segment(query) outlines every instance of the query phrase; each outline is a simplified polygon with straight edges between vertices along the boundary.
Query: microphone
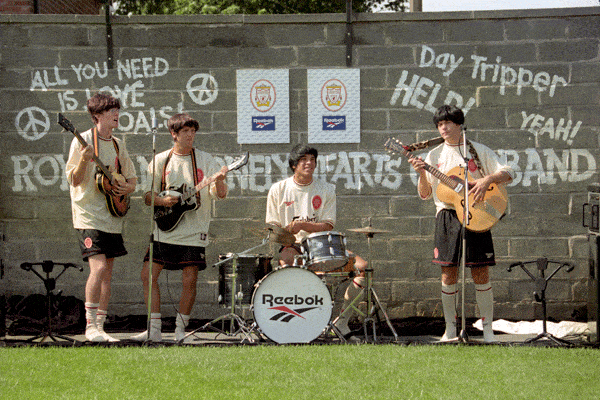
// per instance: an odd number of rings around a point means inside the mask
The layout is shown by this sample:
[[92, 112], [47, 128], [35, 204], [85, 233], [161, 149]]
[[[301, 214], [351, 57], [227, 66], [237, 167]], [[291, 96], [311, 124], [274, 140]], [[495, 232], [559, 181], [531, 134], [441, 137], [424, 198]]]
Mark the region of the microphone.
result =
[[155, 132], [157, 131], [158, 127], [158, 121], [156, 117], [152, 117], [152, 131]]

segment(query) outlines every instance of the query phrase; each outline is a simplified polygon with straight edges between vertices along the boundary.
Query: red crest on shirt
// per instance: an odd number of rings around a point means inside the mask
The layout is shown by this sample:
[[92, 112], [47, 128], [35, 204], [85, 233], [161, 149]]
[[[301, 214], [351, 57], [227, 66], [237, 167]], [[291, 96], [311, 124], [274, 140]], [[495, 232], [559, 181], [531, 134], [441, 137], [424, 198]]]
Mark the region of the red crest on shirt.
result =
[[314, 209], [318, 209], [320, 208], [322, 204], [322, 200], [320, 196], [318, 195], [317, 195], [313, 197], [312, 201], [312, 205]]
[[470, 172], [475, 172], [477, 170], [477, 166], [473, 159], [470, 159], [468, 162], [468, 168]]
[[93, 242], [91, 238], [90, 237], [86, 237], [84, 241], [84, 244], [87, 249], [90, 249], [92, 246]]
[[202, 181], [204, 177], [204, 174], [202, 170], [203, 169], [197, 168], [196, 173], [198, 178], [198, 182], [200, 182]]

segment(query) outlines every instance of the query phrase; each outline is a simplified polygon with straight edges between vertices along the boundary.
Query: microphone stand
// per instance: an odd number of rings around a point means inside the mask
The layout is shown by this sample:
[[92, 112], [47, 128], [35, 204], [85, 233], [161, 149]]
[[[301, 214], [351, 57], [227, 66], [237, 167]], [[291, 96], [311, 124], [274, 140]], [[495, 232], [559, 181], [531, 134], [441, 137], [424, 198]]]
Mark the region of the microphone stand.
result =
[[155, 225], [154, 218], [155, 183], [155, 167], [156, 145], [156, 137], [158, 125], [157, 117], [152, 117], [152, 167], [151, 190], [151, 201], [150, 208], [151, 206], [150, 217], [150, 235], [148, 269], [148, 288], [147, 311], [147, 329], [148, 339], [150, 338], [152, 303], [152, 295], [153, 277], [152, 273], [153, 267], [153, 260], [154, 226]]
[[466, 263], [467, 241], [466, 236], [467, 230], [467, 226], [469, 222], [469, 195], [468, 172], [469, 163], [467, 157], [467, 142], [466, 138], [467, 128], [463, 124], [463, 157], [465, 165], [464, 166], [464, 202], [463, 215], [462, 238], [461, 270], [461, 330], [459, 336], [459, 341], [466, 343], [469, 339], [466, 330], [465, 301]]

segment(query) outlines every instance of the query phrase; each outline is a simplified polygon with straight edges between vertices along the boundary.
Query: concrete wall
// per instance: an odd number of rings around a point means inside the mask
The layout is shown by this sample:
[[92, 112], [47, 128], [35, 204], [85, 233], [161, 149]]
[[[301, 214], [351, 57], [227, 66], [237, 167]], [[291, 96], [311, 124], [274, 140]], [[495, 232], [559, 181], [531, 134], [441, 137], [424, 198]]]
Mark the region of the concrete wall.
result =
[[[338, 231], [346, 233], [350, 249], [368, 258], [367, 240], [346, 230], [365, 226], [370, 218], [374, 227], [394, 232], [373, 238], [371, 261], [375, 270], [375, 289], [392, 317], [441, 316], [439, 268], [431, 264], [434, 205], [417, 198], [415, 175], [403, 157], [387, 155], [382, 144], [392, 135], [408, 143], [436, 136], [431, 111], [447, 101], [465, 108], [470, 137], [491, 147], [518, 172], [508, 189], [510, 196], [508, 215], [493, 229], [498, 263], [492, 270], [497, 318], [522, 319], [542, 318], [539, 305], [532, 301], [533, 283], [521, 270], [507, 271], [509, 263], [545, 257], [577, 264], [573, 273], [559, 272], [548, 286], [549, 316], [566, 320], [585, 306], [587, 293], [587, 229], [581, 225], [581, 206], [587, 199], [587, 186], [598, 181], [600, 102], [600, 70], [599, 57], [600, 9], [583, 8], [554, 10], [356, 15], [353, 27], [352, 66], [361, 70], [361, 143], [320, 145], [319, 175], [338, 186]], [[107, 69], [106, 30], [103, 16], [0, 16], [1, 57], [0, 74], [1, 97], [0, 226], [5, 277], [0, 284], [7, 295], [43, 292], [42, 281], [19, 267], [22, 262], [48, 260], [82, 264], [71, 220], [70, 203], [64, 167], [72, 134], [62, 132], [55, 119], [61, 111], [82, 131], [91, 126], [84, 108], [86, 99], [97, 90], [107, 90], [120, 97], [123, 105], [118, 134], [125, 140], [141, 178], [152, 155], [151, 117], [159, 116], [158, 151], [168, 148], [172, 142], [164, 125], [169, 116], [182, 109], [198, 119], [202, 127], [195, 144], [225, 161], [247, 150], [252, 155], [248, 167], [229, 176], [230, 198], [215, 205], [208, 260], [214, 264], [219, 254], [243, 250], [261, 244], [267, 191], [272, 183], [288, 175], [285, 156], [293, 144], [307, 141], [307, 70], [313, 68], [346, 68], [345, 15], [268, 16], [177, 16], [115, 17], [113, 21], [115, 70]], [[236, 130], [236, 70], [244, 68], [289, 68], [291, 144], [238, 145]], [[115, 262], [111, 313], [144, 314], [139, 270], [149, 237], [150, 215], [137, 190], [123, 231], [129, 254]], [[209, 267], [200, 277], [195, 319], [218, 316], [218, 269]], [[87, 272], [69, 270], [58, 280], [58, 288], [82, 299]], [[164, 315], [170, 315], [179, 296], [179, 273], [162, 276]], [[466, 300], [469, 316], [476, 316], [473, 288], [469, 280]], [[269, 244], [259, 252], [274, 252], [278, 246]]]

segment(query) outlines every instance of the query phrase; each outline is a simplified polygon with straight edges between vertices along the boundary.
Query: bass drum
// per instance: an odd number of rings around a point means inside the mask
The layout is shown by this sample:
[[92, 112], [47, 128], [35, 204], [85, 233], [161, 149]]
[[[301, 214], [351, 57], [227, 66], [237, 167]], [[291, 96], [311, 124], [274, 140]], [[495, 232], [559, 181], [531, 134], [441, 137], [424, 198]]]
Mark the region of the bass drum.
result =
[[331, 318], [333, 305], [331, 296], [325, 284], [314, 272], [302, 268], [286, 266], [271, 272], [259, 282], [253, 294], [252, 301], [254, 319], [263, 334], [276, 343], [308, 343], [317, 338], [329, 324]]

